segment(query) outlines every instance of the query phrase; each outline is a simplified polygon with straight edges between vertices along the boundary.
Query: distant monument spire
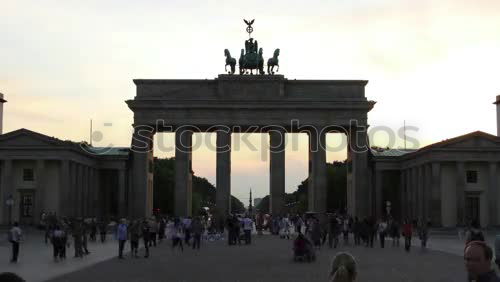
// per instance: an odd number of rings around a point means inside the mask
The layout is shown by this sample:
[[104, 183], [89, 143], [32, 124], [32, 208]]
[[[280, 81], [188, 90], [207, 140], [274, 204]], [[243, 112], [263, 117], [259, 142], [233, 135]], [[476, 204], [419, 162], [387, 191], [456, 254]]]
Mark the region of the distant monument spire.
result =
[[249, 204], [249, 209], [248, 207], [249, 214], [252, 214], [252, 201], [253, 203], [252, 196], [252, 191], [250, 187], [250, 191]]
[[496, 105], [497, 115], [497, 137], [500, 137], [500, 95], [497, 95], [496, 97], [496, 101], [492, 104], [494, 104]]
[[0, 93], [0, 135], [3, 134], [3, 104], [7, 102], [4, 98], [4, 94]]

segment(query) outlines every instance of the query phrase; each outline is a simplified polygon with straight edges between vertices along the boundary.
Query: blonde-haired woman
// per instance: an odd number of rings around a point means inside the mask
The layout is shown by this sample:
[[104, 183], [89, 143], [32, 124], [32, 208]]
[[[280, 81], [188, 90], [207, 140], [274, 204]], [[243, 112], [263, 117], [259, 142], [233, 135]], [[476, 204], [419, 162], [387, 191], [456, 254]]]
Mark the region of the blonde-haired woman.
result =
[[329, 281], [334, 282], [351, 282], [355, 281], [357, 275], [357, 271], [356, 262], [353, 256], [348, 253], [343, 252], [337, 254], [333, 260], [332, 265], [331, 271], [329, 275]]

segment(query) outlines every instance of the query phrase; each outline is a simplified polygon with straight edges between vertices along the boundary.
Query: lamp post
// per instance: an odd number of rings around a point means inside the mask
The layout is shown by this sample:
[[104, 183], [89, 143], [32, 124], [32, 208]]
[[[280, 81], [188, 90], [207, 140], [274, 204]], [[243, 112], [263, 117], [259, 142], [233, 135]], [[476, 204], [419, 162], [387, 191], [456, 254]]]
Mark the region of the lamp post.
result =
[[6, 201], [6, 205], [8, 206], [9, 220], [9, 225], [12, 225], [12, 207], [14, 204], [14, 200], [12, 195], [9, 195], [8, 199]]

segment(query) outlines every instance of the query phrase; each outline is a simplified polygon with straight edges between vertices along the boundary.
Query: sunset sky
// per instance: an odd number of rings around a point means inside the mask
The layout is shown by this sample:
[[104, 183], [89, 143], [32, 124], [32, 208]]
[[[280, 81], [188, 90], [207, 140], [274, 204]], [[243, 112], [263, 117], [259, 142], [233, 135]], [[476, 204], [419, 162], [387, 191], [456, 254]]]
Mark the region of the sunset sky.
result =
[[[366, 89], [367, 98], [378, 102], [368, 116], [371, 128], [388, 127], [397, 132], [404, 122], [419, 129], [409, 131], [408, 136], [418, 139], [418, 147], [478, 130], [496, 134], [495, 108], [492, 103], [500, 92], [500, 0], [390, 1], [386, 0], [334, 1], [167, 1], [71, 1], [30, 1], [2, 1], [0, 10], [0, 90], [8, 101], [4, 109], [4, 132], [25, 128], [62, 139], [77, 141], [89, 140], [89, 120], [94, 119], [94, 129], [102, 132], [104, 137], [96, 146], [130, 146], [132, 115], [124, 101], [135, 97], [135, 86], [131, 79], [176, 78], [212, 79], [224, 71], [223, 49], [228, 48], [236, 58], [248, 36], [242, 18], [255, 19], [253, 36], [264, 50], [264, 58], [270, 57], [275, 48], [280, 48], [280, 73], [289, 79], [369, 79]], [[253, 151], [243, 145], [232, 153], [232, 193], [246, 203], [250, 186], [256, 197], [267, 195], [269, 188], [269, 164], [265, 146], [268, 142], [265, 136], [253, 135], [250, 140], [259, 150]], [[292, 192], [307, 175], [307, 137], [300, 136], [295, 150], [289, 142], [286, 154], [286, 190]], [[197, 176], [205, 177], [215, 184], [215, 153], [202, 146], [193, 153], [193, 168]], [[400, 137], [390, 144], [384, 132], [371, 135], [371, 145], [401, 147], [404, 142]], [[345, 149], [338, 152], [328, 152], [328, 161], [345, 159]], [[155, 141], [173, 146], [173, 134], [164, 134]], [[328, 135], [329, 145], [339, 144], [341, 136]], [[173, 155], [173, 151], [163, 153], [157, 147], [154, 154], [161, 157]], [[214, 141], [214, 135], [204, 134], [196, 137]]]

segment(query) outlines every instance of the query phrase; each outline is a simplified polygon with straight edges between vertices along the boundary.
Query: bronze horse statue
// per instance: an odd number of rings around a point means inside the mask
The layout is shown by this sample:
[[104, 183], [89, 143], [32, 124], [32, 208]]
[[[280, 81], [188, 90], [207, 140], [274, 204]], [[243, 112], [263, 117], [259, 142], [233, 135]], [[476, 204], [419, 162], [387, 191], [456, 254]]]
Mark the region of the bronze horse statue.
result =
[[277, 70], [275, 71], [279, 71], [279, 62], [278, 57], [280, 53], [280, 49], [279, 48], [275, 50], [274, 53], [273, 57], [268, 59], [267, 68], [268, 75], [269, 74], [274, 74], [274, 67], [277, 66]]
[[227, 73], [231, 74], [234, 74], [235, 70], [236, 63], [236, 59], [231, 57], [230, 53], [228, 49], [225, 49], [224, 52], [226, 59], [225, 71], [227, 71], [227, 67], [229, 64], [230, 68], [230, 72]]

